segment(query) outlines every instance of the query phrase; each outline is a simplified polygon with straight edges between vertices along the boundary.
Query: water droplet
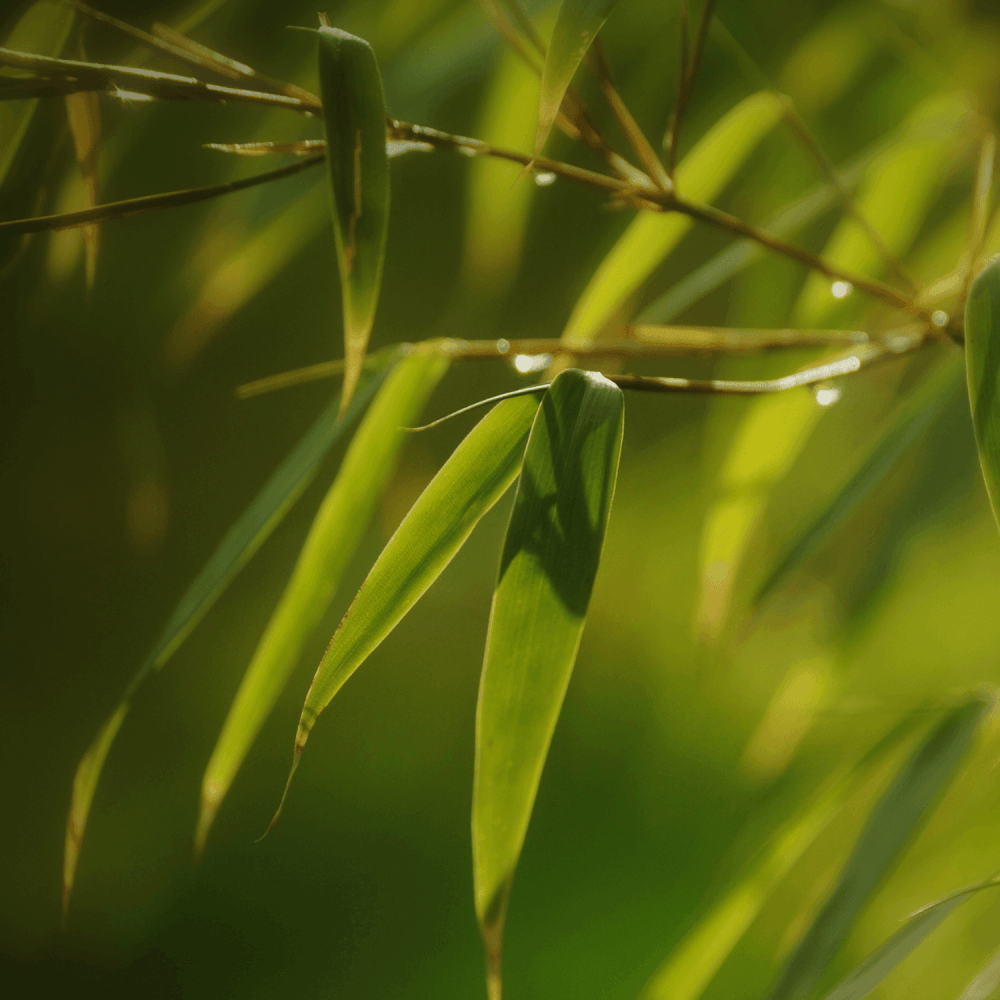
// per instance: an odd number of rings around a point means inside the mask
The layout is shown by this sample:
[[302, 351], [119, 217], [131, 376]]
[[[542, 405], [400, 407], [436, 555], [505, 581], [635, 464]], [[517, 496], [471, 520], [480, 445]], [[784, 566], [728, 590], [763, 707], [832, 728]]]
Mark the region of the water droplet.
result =
[[850, 295], [853, 290], [853, 286], [850, 282], [842, 280], [837, 280], [831, 283], [831, 294], [838, 299], [842, 299]]
[[519, 354], [514, 357], [512, 364], [516, 371], [521, 374], [529, 374], [541, 371], [549, 367], [552, 361], [552, 355], [546, 354], [533, 355]]
[[509, 341], [503, 338], [501, 338], [496, 341], [496, 349], [499, 354], [506, 354], [510, 349]]
[[842, 390], [839, 386], [827, 383], [821, 383], [814, 387], [813, 393], [816, 403], [821, 407], [828, 407], [837, 403], [840, 399], [842, 395]]
[[931, 320], [932, 323], [935, 327], [942, 328], [946, 326], [950, 317], [944, 310], [937, 310], [932, 313]]
[[536, 172], [534, 175], [534, 180], [536, 185], [542, 187], [551, 185], [557, 180], [557, 174], [550, 172]]

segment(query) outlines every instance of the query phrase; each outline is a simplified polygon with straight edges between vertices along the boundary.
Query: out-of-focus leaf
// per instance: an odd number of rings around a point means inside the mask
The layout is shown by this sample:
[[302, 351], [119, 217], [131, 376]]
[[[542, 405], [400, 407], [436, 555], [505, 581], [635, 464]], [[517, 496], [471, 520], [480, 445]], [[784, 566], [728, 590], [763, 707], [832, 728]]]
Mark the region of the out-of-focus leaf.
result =
[[511, 882], [523, 842], [546, 756], [574, 664], [598, 566], [616, 479], [623, 425], [623, 402], [620, 390], [598, 374], [569, 369], [558, 376], [545, 396], [533, 422], [501, 558], [498, 582], [494, 595], [478, 703], [472, 828], [476, 908], [486, 946], [490, 995], [499, 997], [502, 932]]
[[66, 838], [63, 893], [65, 910], [71, 895], [79, 853], [94, 793], [105, 760], [134, 695], [149, 674], [164, 665], [202, 618], [230, 582], [268, 537], [312, 479], [321, 461], [345, 429], [365, 406], [385, 377], [384, 370], [394, 355], [387, 354], [383, 361], [383, 369], [361, 388], [347, 411], [339, 416], [339, 404], [335, 401], [328, 406], [289, 455], [273, 474], [251, 504], [227, 533], [205, 566], [183, 596], [152, 650], [130, 682], [118, 707], [101, 729], [79, 764], [74, 781]]
[[562, 0], [547, 52], [542, 79], [535, 144], [536, 155], [540, 153], [557, 118], [562, 101], [576, 71], [617, 0]]
[[[485, 299], [499, 300], [508, 289], [516, 274], [536, 185], [532, 183], [516, 183], [519, 165], [493, 158], [481, 157], [470, 162], [467, 222], [463, 261], [463, 280], [475, 296]], [[505, 49], [492, 79], [481, 110], [478, 127], [473, 134], [498, 147], [518, 150], [530, 147], [533, 135], [531, 113], [536, 100], [537, 78], [513, 50]]]
[[303, 646], [327, 610], [347, 566], [367, 528], [373, 509], [394, 469], [406, 436], [405, 427], [414, 423], [429, 396], [449, 366], [446, 358], [434, 352], [413, 353], [399, 362], [386, 379], [354, 437], [335, 480], [319, 508], [290, 579], [260, 641], [230, 709], [203, 778], [200, 812], [196, 834], [196, 850], [201, 851], [217, 812], [245, 756], [296, 665]]
[[982, 472], [995, 516], [1000, 524], [1000, 260], [995, 259], [975, 278], [966, 306], [965, 328], [968, 389]]
[[[801, 393], [786, 393], [759, 399], [751, 403], [720, 470], [720, 497], [707, 514], [703, 533], [695, 630], [705, 641], [718, 636], [728, 616], [733, 586], [750, 538], [759, 525], [774, 487], [797, 460], [823, 412]], [[949, 97], [926, 101], [908, 119], [895, 142], [889, 143], [866, 171], [856, 201], [860, 212], [872, 223], [891, 252], [901, 254], [910, 246], [930, 207], [946, 164], [969, 139], [962, 128], [968, 118], [968, 109], [960, 99]], [[863, 228], [851, 217], [840, 222], [823, 253], [824, 257], [851, 272], [877, 273], [886, 262]], [[793, 314], [793, 325], [806, 327], [827, 325], [834, 310], [851, 301], [850, 289], [843, 300], [832, 295], [830, 281], [813, 273], [808, 279]], [[742, 474], [747, 468], [759, 470], [751, 479]]]
[[794, 950], [769, 995], [769, 1000], [799, 1000], [811, 994], [837, 952], [858, 916], [950, 782], [967, 751], [989, 706], [986, 698], [977, 695], [948, 713], [923, 742], [876, 805], [843, 870], [836, 887]]
[[[60, 54], [68, 37], [74, 16], [72, 9], [59, 3], [48, 0], [41, 0], [29, 8], [15, 26], [5, 43], [6, 48], [42, 55], [56, 56]], [[37, 107], [37, 99], [0, 102], [0, 186], [9, 171], [19, 147]]]
[[[86, 193], [86, 204], [81, 207], [92, 208], [97, 205], [98, 187], [98, 158], [101, 127], [99, 100], [97, 92], [87, 91], [65, 96], [65, 103], [77, 161]], [[88, 289], [92, 289], [94, 285], [99, 244], [99, 227], [96, 223], [83, 227], [86, 284]]]
[[389, 174], [386, 150], [386, 111], [381, 77], [374, 52], [366, 41], [341, 30], [324, 26], [319, 29], [319, 73], [328, 151], [327, 161], [332, 192], [334, 224], [343, 306], [345, 347], [345, 371], [342, 405], [347, 405], [359, 379], [378, 300], [387, 233], [389, 206]]
[[[899, 931], [875, 951], [859, 966], [825, 996], [823, 1000], [861, 1000], [869, 994], [934, 930], [956, 909], [982, 890], [996, 887], [1000, 882], [994, 879], [983, 882], [955, 893], [914, 913]], [[973, 992], [971, 997], [985, 997], [989, 993]], [[964, 1000], [968, 991], [962, 995]]]
[[941, 366], [932, 373], [918, 389], [910, 393], [900, 405], [889, 426], [856, 472], [789, 549], [757, 592], [755, 603], [759, 602], [784, 581], [788, 574], [819, 548], [836, 529], [888, 474], [895, 464], [906, 452], [933, 424], [953, 396], [960, 383], [961, 367], [957, 356], [951, 354]]
[[[642, 211], [638, 214], [601, 263], [577, 302], [563, 334], [563, 339], [570, 342], [593, 339], [630, 295], [636, 291], [677, 245], [693, 224], [689, 218], [679, 214]], [[783, 116], [782, 104], [771, 92], [760, 92], [745, 99], [720, 120], [696, 145], [678, 166], [676, 176], [677, 189], [692, 200], [710, 202], [718, 196], [762, 139]]]
[[641, 995], [641, 1000], [697, 1000], [774, 891], [797, 861], [836, 816], [851, 797], [885, 762], [886, 757], [913, 728], [915, 715], [909, 714], [850, 768], [828, 781], [818, 794], [775, 832], [766, 847], [732, 889], [725, 894], [685, 937], [652, 976]]
[[449, 563], [483, 515], [493, 506], [518, 474], [538, 400], [530, 395], [502, 401], [469, 433], [421, 495], [379, 557], [338, 628], [318, 668], [306, 698], [296, 736], [295, 757], [296, 767], [315, 721], [351, 675], [392, 630]]
[[967, 986], [958, 1000], [989, 1000], [1000, 985], [1000, 952], [997, 952]]

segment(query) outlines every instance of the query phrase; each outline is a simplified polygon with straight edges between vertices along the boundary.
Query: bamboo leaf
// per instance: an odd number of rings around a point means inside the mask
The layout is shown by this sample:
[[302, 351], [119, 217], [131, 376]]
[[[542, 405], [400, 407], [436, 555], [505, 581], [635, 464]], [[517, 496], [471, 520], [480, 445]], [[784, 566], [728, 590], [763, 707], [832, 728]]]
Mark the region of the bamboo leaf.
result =
[[[643, 211], [638, 214], [601, 263], [577, 302], [563, 334], [563, 339], [570, 342], [593, 339], [622, 305], [642, 284], [674, 249], [693, 224], [691, 219], [676, 213], [658, 213]], [[782, 104], [773, 93], [760, 92], [745, 99], [720, 120], [696, 145], [678, 166], [676, 173], [676, 187], [692, 200], [710, 202], [717, 198], [757, 145], [783, 116]]]
[[203, 777], [200, 813], [196, 833], [196, 851], [201, 851], [218, 810], [244, 758], [298, 662], [302, 647], [319, 623], [335, 593], [341, 577], [366, 530], [372, 511], [394, 469], [406, 435], [404, 428], [413, 423], [448, 366], [447, 358], [435, 352], [413, 353], [398, 363], [386, 380], [353, 438], [337, 477], [320, 506], [291, 577], [259, 643], [234, 700]]
[[[48, 0], [41, 0], [28, 8], [6, 40], [6, 46], [13, 49], [20, 49], [46, 55], [58, 55], [65, 44], [74, 18], [74, 12], [62, 4]], [[0, 186], [9, 171], [37, 107], [37, 99], [0, 103]]]
[[520, 471], [526, 441], [538, 403], [532, 396], [521, 396], [500, 402], [465, 438], [419, 498], [377, 560], [337, 630], [317, 670], [305, 700], [296, 737], [294, 770], [316, 720], [347, 680], [398, 623], [445, 568], [481, 518], [503, 494]]
[[[86, 195], [86, 208], [94, 208], [98, 202], [98, 159], [101, 124], [98, 96], [95, 92], [89, 91], [66, 95], [65, 103], [76, 156]], [[99, 245], [99, 226], [95, 222], [83, 228], [86, 285], [89, 291], [94, 286]]]
[[794, 569], [821, 547], [828, 538], [886, 477], [898, 461], [927, 431], [940, 415], [958, 387], [960, 370], [957, 357], [950, 357], [928, 377], [922, 385], [901, 403], [885, 432], [852, 477], [833, 498], [779, 561], [757, 593], [753, 603], [758, 603], [781, 584]]
[[1000, 259], [995, 258], [975, 279], [967, 301], [965, 323], [967, 376], [970, 401], [982, 473], [995, 516], [1000, 524], [1000, 381]]
[[386, 112], [381, 77], [374, 53], [368, 42], [335, 28], [323, 26], [319, 30], [319, 70], [328, 152], [327, 160], [333, 198], [334, 225], [343, 307], [346, 363], [342, 404], [347, 405], [359, 379], [376, 308], [381, 280], [389, 211], [389, 176], [386, 149]]
[[364, 407], [385, 377], [385, 369], [393, 355], [383, 357], [383, 369], [361, 388], [347, 411], [339, 416], [339, 404], [335, 401], [328, 406], [285, 460], [275, 471], [251, 504], [227, 533], [205, 566], [185, 593], [153, 648], [130, 682], [119, 705], [101, 729], [77, 767], [67, 828], [64, 858], [63, 893], [64, 914], [71, 895], [80, 849], [93, 797], [105, 759], [135, 694], [148, 675], [165, 664], [240, 570], [272, 532], [315, 475], [321, 461], [346, 428]]
[[599, 374], [570, 369], [560, 374], [544, 397], [533, 424], [503, 549], [493, 602], [479, 697], [472, 827], [476, 907], [487, 951], [490, 997], [499, 997], [502, 932], [510, 886], [527, 827], [546, 756], [574, 664], [598, 565], [615, 485], [623, 424], [622, 393]]
[[847, 934], [877, 888], [947, 787], [966, 753], [989, 706], [986, 698], [977, 695], [948, 713], [917, 749], [875, 807], [842, 872], [838, 884], [793, 952], [769, 995], [769, 1000], [799, 1000], [811, 993], [835, 956]]
[[[900, 930], [874, 952], [859, 966], [825, 996], [823, 1000], [860, 1000], [871, 992], [934, 930], [956, 909], [984, 889], [996, 887], [1000, 881], [993, 879], [969, 887], [923, 908], [912, 915]], [[974, 997], [984, 998], [989, 994], [980, 990], [970, 993], [967, 989], [960, 1000], [970, 1000]], [[983, 972], [989, 974], [995, 986], [997, 971], [989, 968]], [[978, 981], [978, 976], [968, 989], [975, 987]]]
[[959, 1000], [987, 1000], [994, 995], [1000, 983], [1000, 952], [996, 952], [960, 995]]
[[557, 118], [562, 101], [576, 71], [617, 0], [562, 0], [547, 52], [543, 72], [534, 153], [540, 153]]
[[641, 1000], [697, 1000], [785, 876], [858, 790], [885, 762], [886, 757], [912, 729], [917, 714], [910, 713], [852, 766], [828, 781], [813, 798], [775, 832], [765, 848], [740, 879], [701, 919], [654, 973], [641, 994]]

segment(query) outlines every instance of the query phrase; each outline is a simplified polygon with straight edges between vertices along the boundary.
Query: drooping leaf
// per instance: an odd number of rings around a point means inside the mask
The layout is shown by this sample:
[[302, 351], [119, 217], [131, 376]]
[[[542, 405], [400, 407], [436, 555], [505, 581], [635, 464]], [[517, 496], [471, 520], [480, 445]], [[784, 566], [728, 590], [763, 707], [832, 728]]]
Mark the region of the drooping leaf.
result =
[[[71, 8], [51, 0], [41, 0], [27, 9], [5, 42], [7, 48], [41, 55], [58, 56], [63, 49], [73, 22], [74, 14]], [[0, 102], [0, 186], [8, 173], [37, 107], [38, 99]]]
[[546, 756], [574, 664], [598, 565], [615, 484], [623, 425], [622, 392], [598, 374], [569, 369], [560, 374], [544, 396], [533, 423], [503, 549], [492, 608], [477, 711], [475, 771], [472, 830], [476, 908], [486, 946], [490, 995], [498, 997], [503, 926], [512, 877], [522, 846]]
[[[563, 333], [564, 341], [592, 340], [629, 296], [633, 294], [674, 249], [693, 224], [690, 218], [676, 213], [659, 213], [643, 211], [638, 214], [601, 263], [577, 302]], [[714, 125], [676, 168], [677, 188], [689, 199], [711, 203], [719, 195], [763, 138], [783, 116], [782, 104], [773, 93], [760, 92], [745, 99]]]
[[389, 175], [386, 148], [386, 111], [381, 77], [374, 52], [365, 40], [325, 25], [319, 29], [319, 73], [328, 151], [327, 161], [332, 192], [334, 225], [343, 307], [346, 364], [342, 404], [347, 406], [359, 378], [378, 300], [387, 232], [389, 205]]
[[335, 401], [328, 406], [227, 533], [205, 566], [185, 593], [153, 648], [128, 685], [121, 702], [103, 726], [77, 767], [67, 828], [63, 880], [64, 910], [71, 895], [80, 848], [95, 790], [107, 755], [135, 694], [148, 675], [165, 664], [240, 570], [269, 536], [310, 482], [324, 457], [372, 396], [385, 377], [385, 369], [395, 355], [386, 354], [380, 371], [359, 390], [347, 411], [339, 416], [339, 404]]
[[446, 567], [480, 519], [504, 493], [519, 472], [527, 438], [538, 403], [534, 396], [522, 396], [500, 402], [463, 440], [414, 505], [378, 559], [337, 630], [309, 688], [299, 723], [295, 746], [295, 767], [318, 717], [347, 680], [398, 623]]
[[285, 686], [301, 652], [334, 597], [342, 575], [365, 532], [373, 510], [394, 468], [406, 437], [405, 427], [414, 423], [432, 391], [448, 368], [448, 360], [440, 353], [412, 353], [398, 363], [383, 384], [354, 437], [335, 480], [320, 506], [290, 579], [258, 645], [231, 706], [203, 778], [200, 811], [196, 834], [196, 848], [200, 853], [219, 808], [245, 756]]
[[816, 551], [885, 478], [898, 461], [926, 432], [940, 415], [960, 384], [960, 360], [953, 355], [931, 374], [919, 388], [909, 394], [900, 405], [889, 426], [852, 477], [832, 499], [782, 557], [756, 594], [755, 603], [759, 602], [782, 583], [790, 572]]
[[970, 401], [982, 472], [995, 516], [1000, 524], [1000, 260], [994, 259], [975, 279], [967, 301], [965, 323], [967, 378]]
[[699, 921], [664, 961], [649, 980], [641, 995], [641, 1000], [697, 1000], [788, 872], [840, 812], [846, 803], [885, 762], [887, 757], [912, 730], [916, 713], [908, 715], [852, 766], [829, 780], [819, 792], [776, 831], [760, 855], [737, 882]]
[[947, 714], [923, 742], [899, 773], [873, 810], [833, 891], [791, 955], [769, 995], [769, 1000], [799, 1000], [810, 995], [835, 956], [855, 921], [949, 784], [967, 751], [988, 708], [988, 703], [983, 696], [975, 696]]
[[958, 1000], [986, 1000], [995, 995], [995, 991], [1000, 987], [1000, 952], [996, 952], [967, 986]]
[[[864, 960], [860, 965], [825, 996], [823, 1000], [860, 1000], [868, 995], [934, 930], [956, 909], [981, 891], [1000, 885], [1000, 881], [993, 879], [969, 887], [923, 908], [910, 916], [902, 928]], [[968, 989], [963, 995], [962, 1000], [969, 1000], [973, 997], [985, 998], [988, 994], [978, 990], [970, 994]], [[989, 973], [995, 986], [998, 972], [989, 968], [983, 973]], [[969, 988], [976, 986], [974, 981]]]
[[535, 155], [540, 153], [557, 118], [562, 101], [576, 71], [617, 0], [562, 0], [547, 52], [542, 79], [535, 144]]

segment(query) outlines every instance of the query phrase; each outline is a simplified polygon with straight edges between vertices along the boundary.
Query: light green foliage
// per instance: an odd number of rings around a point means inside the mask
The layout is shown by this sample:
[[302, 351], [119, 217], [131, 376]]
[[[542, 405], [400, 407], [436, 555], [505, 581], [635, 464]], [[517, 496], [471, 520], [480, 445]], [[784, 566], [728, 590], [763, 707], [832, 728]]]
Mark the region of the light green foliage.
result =
[[617, 0], [562, 0], [547, 52], [542, 80], [535, 145], [536, 155], [540, 153], [556, 120], [562, 101], [576, 71]]
[[335, 232], [343, 307], [345, 347], [344, 406], [349, 402], [359, 378], [376, 309], [380, 289], [389, 213], [389, 174], [386, 147], [386, 112], [380, 72], [373, 50], [368, 42], [340, 30], [324, 26], [319, 29], [319, 65]]
[[968, 985], [957, 1000], [988, 1000], [992, 997], [1000, 984], [1000, 951], [993, 956]]
[[418, 418], [430, 393], [447, 370], [448, 360], [432, 352], [412, 354], [399, 362], [386, 379], [353, 438], [337, 476], [318, 511], [290, 579], [260, 641], [229, 712], [203, 778], [201, 806], [196, 834], [197, 849], [202, 849], [214, 818], [245, 756], [298, 661], [302, 647], [329, 606], [348, 563], [365, 532], [373, 510], [393, 470], [407, 436], [404, 429]]
[[494, 594], [477, 711], [475, 775], [473, 797], [473, 860], [476, 908], [487, 947], [491, 990], [497, 996], [502, 932], [511, 882], [523, 843], [546, 756], [574, 664], [597, 571], [615, 485], [623, 427], [622, 392], [598, 374], [569, 369], [559, 375], [543, 399], [531, 431], [500, 562], [499, 578]]
[[[617, 311], [677, 246], [692, 226], [691, 218], [673, 213], [640, 212], [605, 257], [575, 305], [563, 334], [567, 342], [593, 340], [612, 319]], [[782, 106], [774, 94], [761, 92], [743, 100], [711, 128], [677, 167], [676, 186], [688, 199], [710, 203], [718, 196], [764, 137], [782, 117]]]
[[[60, 55], [68, 37], [74, 18], [73, 9], [50, 0], [41, 0], [29, 7], [4, 43], [7, 48], [44, 55]], [[15, 101], [0, 101], [0, 186], [9, 171], [38, 104], [38, 99]]]
[[982, 697], [975, 697], [948, 713], [923, 742], [876, 805], [833, 891], [791, 955], [769, 996], [769, 1000], [797, 1000], [809, 996], [828, 967], [860, 913], [952, 780], [956, 770], [966, 755], [989, 705]]
[[346, 411], [340, 414], [339, 402], [330, 403], [230, 529], [182, 597], [157, 642], [128, 685], [120, 704], [101, 728], [79, 764], [75, 775], [65, 843], [63, 885], [64, 913], [71, 896], [79, 853], [93, 798], [105, 761], [134, 696], [148, 676], [167, 662], [238, 573], [279, 524], [317, 472], [320, 463], [381, 384], [394, 353], [386, 353], [380, 361], [378, 374], [365, 382]]
[[982, 472], [995, 516], [1000, 524], [1000, 289], [1000, 261], [994, 259], [974, 281], [966, 308], [966, 358], [969, 395]]

